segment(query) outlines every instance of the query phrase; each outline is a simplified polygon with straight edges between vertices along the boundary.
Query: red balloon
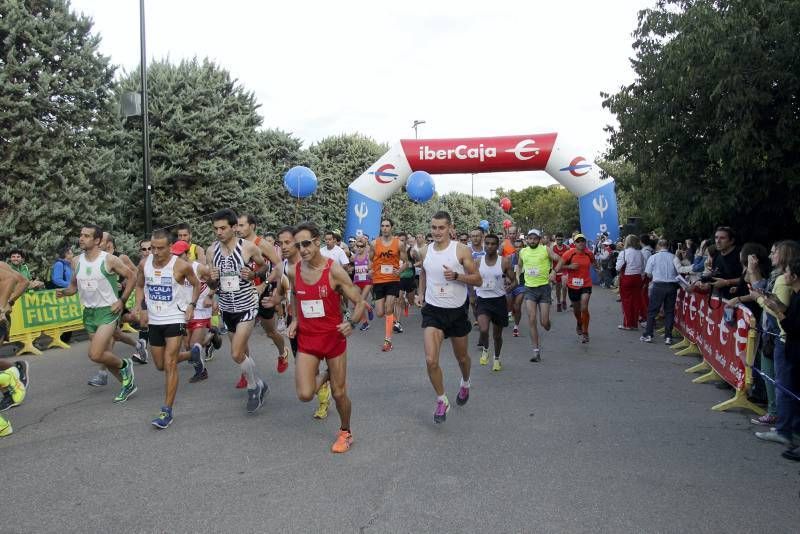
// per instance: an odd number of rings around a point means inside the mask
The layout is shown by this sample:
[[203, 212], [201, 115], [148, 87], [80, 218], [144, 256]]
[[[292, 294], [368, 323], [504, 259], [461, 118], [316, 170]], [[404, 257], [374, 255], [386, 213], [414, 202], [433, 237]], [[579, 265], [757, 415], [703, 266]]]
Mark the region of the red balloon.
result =
[[503, 227], [504, 229], [508, 229], [512, 224], [513, 223], [509, 220], [507, 219], [503, 221]]
[[500, 200], [500, 206], [505, 212], [509, 212], [512, 206], [511, 200], [507, 197], [505, 197]]

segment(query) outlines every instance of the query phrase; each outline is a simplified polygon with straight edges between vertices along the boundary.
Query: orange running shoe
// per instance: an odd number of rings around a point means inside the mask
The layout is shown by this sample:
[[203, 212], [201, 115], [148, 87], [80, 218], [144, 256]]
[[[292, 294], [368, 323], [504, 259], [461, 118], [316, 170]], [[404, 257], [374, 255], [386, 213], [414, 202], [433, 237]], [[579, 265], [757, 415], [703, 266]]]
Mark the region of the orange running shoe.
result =
[[353, 442], [352, 432], [345, 430], [340, 430], [338, 434], [337, 438], [335, 442], [331, 447], [331, 451], [335, 453], [342, 453], [347, 452], [350, 448]]

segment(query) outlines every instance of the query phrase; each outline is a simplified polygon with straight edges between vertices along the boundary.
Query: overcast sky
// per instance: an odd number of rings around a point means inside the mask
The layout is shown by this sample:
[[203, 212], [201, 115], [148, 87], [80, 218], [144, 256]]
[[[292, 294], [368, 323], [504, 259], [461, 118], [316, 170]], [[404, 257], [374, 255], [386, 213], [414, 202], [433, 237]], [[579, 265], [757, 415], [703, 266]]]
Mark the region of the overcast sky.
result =
[[[238, 0], [146, 0], [147, 57], [161, 59], [210, 58], [232, 73], [246, 89], [255, 93], [266, 126], [291, 132], [307, 145], [327, 136], [357, 132], [386, 143], [414, 136], [412, 121], [426, 120], [419, 128], [420, 138], [469, 137], [554, 132], [568, 136], [596, 157], [605, 152], [607, 137], [602, 128], [615, 120], [601, 105], [600, 91], [613, 92], [633, 81], [631, 44], [639, 10], [653, 5], [655, 0], [455, 1], [318, 1], [268, 2]], [[129, 72], [139, 64], [139, 2], [135, 0], [72, 0], [72, 8], [91, 17], [102, 39], [100, 51]], [[494, 188], [516, 189], [555, 182], [544, 173], [476, 174], [474, 181], [474, 194], [490, 197]], [[471, 176], [436, 176], [437, 190], [471, 192]]]

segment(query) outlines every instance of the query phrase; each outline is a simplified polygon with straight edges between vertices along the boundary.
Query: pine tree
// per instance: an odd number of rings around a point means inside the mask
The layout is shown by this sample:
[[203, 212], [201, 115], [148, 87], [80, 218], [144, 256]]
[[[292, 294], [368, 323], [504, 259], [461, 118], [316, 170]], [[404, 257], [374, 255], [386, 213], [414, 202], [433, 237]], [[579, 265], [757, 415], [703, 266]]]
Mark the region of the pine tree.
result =
[[114, 69], [98, 51], [99, 38], [91, 33], [91, 20], [70, 12], [65, 1], [6, 0], [0, 4], [0, 170], [0, 250], [18, 246], [28, 252], [29, 262], [38, 267], [38, 274], [43, 275], [59, 242], [76, 238], [82, 222], [94, 222], [110, 228], [118, 222], [112, 211], [104, 208], [103, 204], [116, 187], [112, 153], [98, 141], [98, 135], [114, 117], [112, 93]]

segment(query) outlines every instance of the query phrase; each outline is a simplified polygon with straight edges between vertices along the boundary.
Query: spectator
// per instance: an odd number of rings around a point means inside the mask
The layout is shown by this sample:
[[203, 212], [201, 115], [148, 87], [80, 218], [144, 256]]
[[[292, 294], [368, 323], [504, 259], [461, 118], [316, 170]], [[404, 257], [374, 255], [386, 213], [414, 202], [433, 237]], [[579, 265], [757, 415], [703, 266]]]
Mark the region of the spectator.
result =
[[9, 266], [23, 276], [28, 280], [28, 290], [41, 289], [44, 285], [43, 281], [33, 278], [29, 268], [25, 262], [25, 256], [22, 250], [18, 249], [10, 251], [9, 260]]
[[669, 250], [669, 241], [662, 239], [657, 242], [657, 252], [647, 260], [644, 272], [647, 277], [652, 280], [651, 291], [647, 313], [647, 321], [645, 331], [640, 340], [647, 343], [652, 343], [655, 325], [655, 318], [662, 306], [664, 310], [665, 326], [665, 345], [671, 345], [673, 341], [672, 336], [672, 331], [674, 323], [674, 317], [675, 303], [679, 286], [677, 282], [678, 272], [687, 270]]
[[47, 285], [48, 289], [60, 288], [64, 288], [68, 287], [72, 278], [72, 262], [74, 255], [70, 243], [62, 243], [57, 250], [58, 257], [51, 268], [50, 276]]
[[619, 286], [623, 319], [623, 324], [617, 327], [623, 330], [636, 330], [641, 313], [639, 308], [641, 304], [642, 276], [645, 265], [645, 261], [640, 246], [640, 240], [635, 234], [630, 234], [625, 238], [624, 249], [618, 257], [616, 264], [616, 270], [620, 273]]
[[708, 251], [709, 247], [714, 241], [710, 239], [702, 240], [700, 247], [696, 251], [693, 257], [692, 270], [696, 273], [701, 273], [705, 270], [705, 266], [708, 255]]
[[712, 274], [714, 281], [709, 284], [703, 284], [705, 290], [714, 289], [722, 299], [730, 299], [735, 296], [736, 290], [741, 278], [742, 269], [740, 259], [740, 249], [736, 244], [735, 234], [730, 227], [719, 226], [714, 234], [716, 253], [712, 261]]
[[[659, 239], [654, 231], [649, 234], [644, 234], [640, 235], [641, 247], [640, 247], [645, 265], [648, 260], [655, 252], [654, 248]], [[647, 319], [647, 311], [649, 308], [649, 280], [644, 277], [640, 293], [639, 318], [640, 323], [645, 324]]]

